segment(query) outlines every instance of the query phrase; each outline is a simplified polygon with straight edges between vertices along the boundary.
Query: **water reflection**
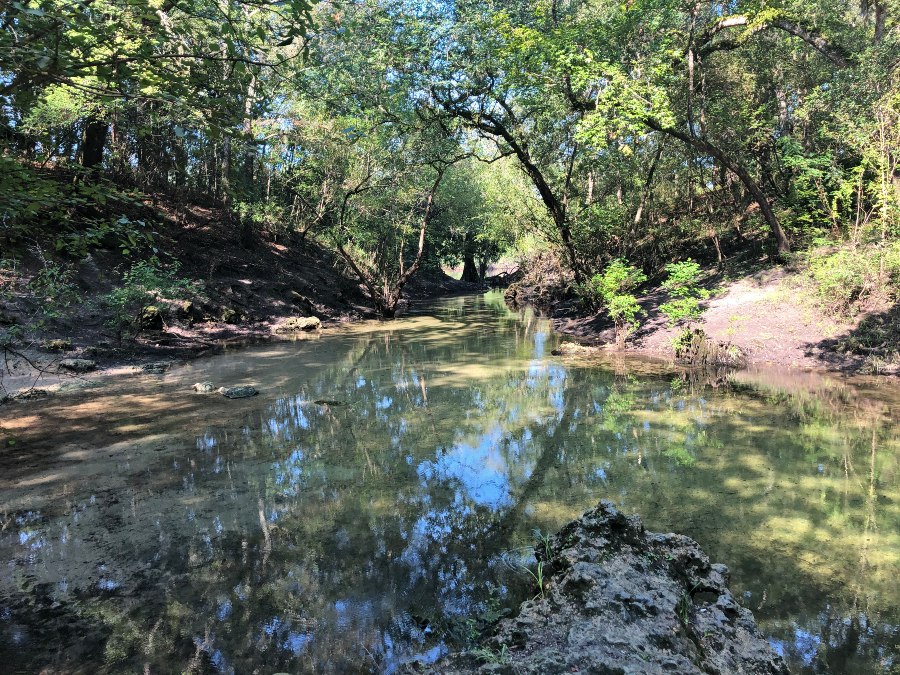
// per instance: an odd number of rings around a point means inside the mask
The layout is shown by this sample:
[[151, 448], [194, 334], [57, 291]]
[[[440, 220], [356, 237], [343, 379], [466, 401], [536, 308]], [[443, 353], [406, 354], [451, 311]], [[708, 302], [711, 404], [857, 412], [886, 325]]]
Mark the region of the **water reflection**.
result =
[[[606, 496], [645, 517], [651, 527], [688, 533], [733, 570], [733, 586], [796, 672], [890, 672], [900, 664], [900, 530], [896, 386], [800, 377], [779, 382], [746, 373], [729, 383], [696, 381], [662, 366], [636, 361], [569, 363], [548, 355], [556, 338], [538, 317], [508, 313], [497, 294], [454, 300], [392, 324], [366, 324], [315, 341], [257, 347], [173, 370], [161, 380], [146, 378], [60, 399], [23, 438], [33, 451], [27, 467], [2, 457], [0, 485], [0, 657], [16, 671], [116, 672], [391, 671], [412, 657], [437, 658], [449, 644], [470, 641], [483, 625], [533, 592], [524, 569], [534, 528], [549, 532]], [[201, 380], [258, 385], [262, 396], [242, 402], [190, 395], [189, 384]], [[54, 431], [71, 428], [63, 443]]]

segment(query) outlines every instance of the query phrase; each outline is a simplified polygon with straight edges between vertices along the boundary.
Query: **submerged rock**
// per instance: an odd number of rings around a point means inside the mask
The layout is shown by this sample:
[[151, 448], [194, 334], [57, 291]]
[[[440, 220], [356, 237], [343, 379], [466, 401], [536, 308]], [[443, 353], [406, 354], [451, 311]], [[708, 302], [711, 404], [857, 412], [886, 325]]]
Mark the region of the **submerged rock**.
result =
[[550, 352], [555, 356], [584, 356], [597, 354], [601, 351], [601, 347], [583, 345], [573, 342], [563, 342]]
[[102, 382], [95, 380], [75, 380], [73, 381], [64, 383], [59, 386], [58, 391], [64, 393], [83, 390], [86, 389], [97, 388], [103, 386]]
[[191, 387], [196, 392], [205, 394], [214, 392], [216, 389], [215, 385], [211, 382], [207, 381], [207, 382], [196, 383]]
[[96, 368], [96, 362], [92, 360], [76, 358], [68, 358], [60, 361], [59, 364], [60, 368], [73, 372], [80, 373], [91, 371]]
[[536, 599], [522, 603], [518, 617], [501, 621], [497, 633], [478, 654], [494, 656], [487, 664], [468, 654], [453, 655], [431, 666], [415, 664], [407, 672], [446, 673], [568, 673], [572, 672], [674, 674], [785, 674], [788, 669], [758, 629], [750, 611], [740, 606], [727, 588], [727, 567], [711, 563], [696, 543], [683, 535], [647, 533], [637, 516], [625, 517], [611, 502], [602, 501], [598, 506], [564, 528], [535, 553], [546, 583]]
[[227, 398], [232, 399], [245, 398], [255, 396], [259, 393], [255, 388], [249, 386], [240, 386], [236, 387], [228, 387], [230, 388], [222, 387], [217, 391]]
[[320, 399], [313, 401], [314, 404], [322, 406], [341, 406], [346, 405], [347, 402], [335, 400]]
[[316, 317], [293, 317], [286, 320], [275, 328], [275, 333], [284, 334], [305, 331], [312, 331], [321, 328], [321, 321]]
[[49, 391], [37, 388], [31, 388], [17, 393], [7, 398], [19, 401], [28, 401], [43, 400], [48, 398], [52, 395]]

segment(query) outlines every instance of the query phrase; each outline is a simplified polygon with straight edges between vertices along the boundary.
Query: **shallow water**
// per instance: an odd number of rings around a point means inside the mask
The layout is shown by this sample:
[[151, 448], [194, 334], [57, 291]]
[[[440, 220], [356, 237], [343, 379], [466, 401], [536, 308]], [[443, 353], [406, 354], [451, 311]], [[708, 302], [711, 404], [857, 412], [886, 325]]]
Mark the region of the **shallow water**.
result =
[[[637, 360], [573, 361], [550, 356], [556, 338], [542, 319], [508, 312], [497, 294], [448, 300], [389, 324], [363, 323], [313, 339], [247, 348], [175, 368], [165, 375], [118, 378], [42, 401], [0, 408], [0, 660], [6, 672], [335, 672], [390, 672], [411, 658], [435, 658], [450, 645], [467, 643], [502, 612], [537, 592], [527, 571], [536, 530], [547, 534], [605, 497], [643, 516], [649, 528], [687, 533], [732, 570], [732, 587], [797, 673], [896, 673], [900, 667], [900, 389], [896, 382], [784, 373], [741, 373], [728, 379], [692, 380], [666, 364]], [[254, 384], [262, 394], [244, 401], [191, 393], [191, 383]]]

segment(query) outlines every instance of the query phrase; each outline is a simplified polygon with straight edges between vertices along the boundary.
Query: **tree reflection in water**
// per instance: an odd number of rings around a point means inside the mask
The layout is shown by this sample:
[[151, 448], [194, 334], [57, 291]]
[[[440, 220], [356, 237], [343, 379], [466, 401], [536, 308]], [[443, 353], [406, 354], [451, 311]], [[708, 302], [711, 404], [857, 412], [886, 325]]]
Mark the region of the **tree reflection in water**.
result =
[[[759, 379], [697, 381], [659, 364], [636, 361], [568, 362], [548, 356], [555, 339], [542, 319], [507, 312], [496, 295], [453, 300], [389, 325], [356, 327], [317, 342], [268, 346], [240, 352], [284, 392], [230, 417], [217, 413], [173, 414], [164, 452], [140, 432], [111, 485], [94, 477], [41, 482], [28, 488], [32, 510], [7, 509], [0, 534], [0, 657], [15, 670], [31, 672], [44, 667], [76, 672], [390, 671], [414, 656], [434, 659], [449, 645], [470, 641], [486, 623], [533, 592], [525, 572], [533, 530], [552, 531], [605, 496], [644, 516], [650, 528], [685, 532], [732, 569], [734, 587], [796, 672], [889, 672], [900, 665], [898, 437], [894, 424], [900, 388], [824, 379], [773, 385]], [[224, 370], [235, 366], [224, 357], [213, 365]], [[109, 413], [116, 420], [134, 414], [124, 409]]]

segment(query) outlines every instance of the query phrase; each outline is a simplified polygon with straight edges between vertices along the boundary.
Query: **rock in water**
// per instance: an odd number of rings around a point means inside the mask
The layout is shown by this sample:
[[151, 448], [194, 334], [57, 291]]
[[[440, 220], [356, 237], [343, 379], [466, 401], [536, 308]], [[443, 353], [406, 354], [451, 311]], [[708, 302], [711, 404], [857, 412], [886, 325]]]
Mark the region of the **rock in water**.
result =
[[275, 332], [280, 334], [318, 330], [321, 326], [321, 321], [316, 317], [294, 317], [286, 320], [275, 328]]
[[759, 675], [788, 673], [786, 666], [759, 631], [750, 611], [740, 606], [727, 588], [727, 567], [711, 563], [696, 543], [683, 535], [647, 533], [637, 516], [625, 517], [611, 502], [602, 501], [598, 506], [564, 528], [536, 552], [546, 584], [535, 600], [523, 602], [518, 617], [499, 622], [497, 634], [484, 647], [497, 656], [496, 663], [482, 664], [465, 654], [453, 655], [433, 665], [414, 664], [406, 672], [431, 673], [552, 673], [731, 674]]
[[258, 391], [254, 388], [250, 386], [239, 386], [237, 387], [222, 387], [217, 391], [227, 398], [232, 399], [245, 398], [254, 396], [258, 394]]
[[205, 394], [214, 392], [216, 389], [215, 385], [211, 382], [195, 383], [192, 388], [196, 392]]
[[585, 356], [594, 355], [600, 353], [601, 349], [595, 346], [582, 345], [574, 342], [563, 342], [555, 349], [551, 350], [551, 354], [555, 356]]
[[80, 373], [91, 371], [95, 369], [96, 365], [95, 361], [87, 359], [71, 358], [61, 360], [59, 364], [60, 368], [73, 372]]

